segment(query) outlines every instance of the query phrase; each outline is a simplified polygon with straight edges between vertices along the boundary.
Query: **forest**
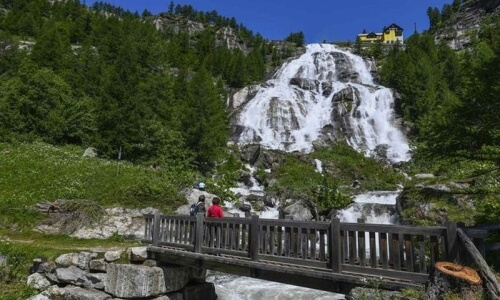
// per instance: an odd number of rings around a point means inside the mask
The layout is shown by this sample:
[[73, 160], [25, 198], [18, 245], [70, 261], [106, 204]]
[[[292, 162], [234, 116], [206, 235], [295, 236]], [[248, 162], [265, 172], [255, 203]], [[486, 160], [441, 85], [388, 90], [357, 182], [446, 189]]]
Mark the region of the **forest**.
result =
[[[155, 28], [151, 13], [145, 11], [140, 15], [99, 1], [89, 8], [75, 0], [50, 2], [45, 0], [1, 0], [0, 6], [5, 8], [0, 11], [0, 111], [0, 136], [3, 141], [28, 141], [39, 140], [56, 145], [71, 144], [97, 147], [103, 157], [116, 158], [121, 148], [122, 159], [141, 164], [181, 165], [190, 168], [209, 167], [226, 145], [227, 133], [227, 117], [225, 105], [227, 91], [262, 79], [275, 54], [266, 41], [232, 19], [219, 16], [215, 11], [207, 13], [198, 12], [190, 6], [174, 6], [172, 2], [166, 14], [173, 18], [191, 18], [204, 24], [205, 28], [194, 36]], [[223, 44], [216, 44], [216, 31], [223, 26], [231, 26], [248, 47], [248, 54], [238, 49], [230, 50]]]
[[[55, 145], [74, 145], [98, 148], [102, 157], [116, 159], [120, 153], [120, 158], [137, 164], [206, 171], [211, 169], [227, 150], [228, 118], [225, 103], [228, 93], [249, 84], [261, 81], [273, 66], [279, 65], [283, 58], [272, 44], [232, 18], [221, 16], [215, 11], [201, 12], [188, 5], [176, 5], [172, 1], [161, 15], [192, 20], [204, 24], [204, 29], [191, 36], [186, 33], [156, 29], [150, 11], [131, 12], [100, 1], [89, 7], [75, 0], [49, 2], [45, 0], [0, 0], [0, 97], [0, 142], [22, 142], [41, 141]], [[457, 13], [462, 1], [456, 0], [440, 9], [430, 7], [427, 12], [430, 23], [429, 31], [414, 34], [407, 39], [404, 46], [396, 46], [390, 52], [379, 57], [381, 83], [392, 88], [400, 95], [396, 110], [402, 116], [414, 149], [414, 168], [429, 169], [439, 174], [452, 174], [465, 178], [477, 178], [482, 183], [470, 191], [485, 199], [485, 210], [494, 208], [492, 219], [500, 217], [500, 209], [497, 204], [498, 176], [500, 168], [500, 125], [498, 116], [500, 81], [500, 28], [498, 19], [487, 17], [466, 51], [454, 51], [445, 44], [435, 44], [434, 33]], [[236, 49], [231, 50], [217, 41], [217, 30], [229, 26], [247, 47], [247, 52]], [[305, 43], [304, 33], [296, 32], [283, 39], [299, 46]]]

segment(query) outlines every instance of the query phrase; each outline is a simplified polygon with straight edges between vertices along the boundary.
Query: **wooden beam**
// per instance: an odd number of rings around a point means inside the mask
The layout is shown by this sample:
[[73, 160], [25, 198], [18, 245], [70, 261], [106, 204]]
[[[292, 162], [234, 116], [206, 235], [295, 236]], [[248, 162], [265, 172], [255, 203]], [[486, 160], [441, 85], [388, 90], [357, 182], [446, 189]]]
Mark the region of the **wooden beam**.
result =
[[341, 252], [342, 248], [341, 247], [340, 224], [340, 219], [334, 217], [331, 221], [331, 240], [332, 238], [331, 251], [330, 258], [332, 266], [332, 272], [336, 273], [340, 273], [341, 271]]
[[156, 211], [154, 215], [153, 228], [153, 238], [152, 236], [153, 241], [153, 245], [158, 246], [160, 241], [160, 232], [161, 216], [159, 212], [160, 211]]
[[252, 215], [251, 220], [250, 232], [249, 247], [249, 258], [253, 261], [258, 261], [259, 249], [259, 216], [257, 215]]
[[201, 253], [202, 251], [203, 240], [204, 230], [204, 217], [203, 213], [198, 213], [196, 216], [195, 238], [195, 247], [194, 251], [197, 253]]

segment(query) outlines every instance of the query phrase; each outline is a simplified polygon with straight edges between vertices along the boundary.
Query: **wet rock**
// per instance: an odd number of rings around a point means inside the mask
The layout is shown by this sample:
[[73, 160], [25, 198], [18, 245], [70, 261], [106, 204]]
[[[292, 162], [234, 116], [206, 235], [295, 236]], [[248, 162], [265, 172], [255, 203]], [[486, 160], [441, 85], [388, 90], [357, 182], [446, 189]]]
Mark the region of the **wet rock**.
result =
[[241, 157], [242, 161], [247, 162], [253, 166], [259, 157], [260, 153], [260, 145], [245, 145], [241, 150]]

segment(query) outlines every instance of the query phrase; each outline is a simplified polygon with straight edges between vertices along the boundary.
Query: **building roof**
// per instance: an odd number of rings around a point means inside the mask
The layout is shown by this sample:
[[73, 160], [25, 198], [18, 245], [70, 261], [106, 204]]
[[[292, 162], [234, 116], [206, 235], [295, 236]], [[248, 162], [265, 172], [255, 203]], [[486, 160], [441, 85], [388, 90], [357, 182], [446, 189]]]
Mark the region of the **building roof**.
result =
[[394, 23], [392, 23], [392, 24], [386, 27], [384, 27], [384, 32], [387, 29], [394, 29], [403, 31], [403, 28], [402, 28], [396, 24]]

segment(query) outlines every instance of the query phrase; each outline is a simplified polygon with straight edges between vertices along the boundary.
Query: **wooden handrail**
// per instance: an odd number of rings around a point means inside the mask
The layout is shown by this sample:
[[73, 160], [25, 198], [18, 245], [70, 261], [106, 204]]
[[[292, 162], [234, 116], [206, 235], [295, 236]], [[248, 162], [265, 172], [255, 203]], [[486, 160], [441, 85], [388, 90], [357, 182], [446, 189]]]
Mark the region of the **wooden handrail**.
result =
[[[257, 215], [247, 218], [205, 218], [202, 213], [195, 216], [167, 216], [156, 213], [144, 215], [146, 220], [145, 241], [156, 246], [168, 246], [202, 254], [225, 254], [249, 259], [253, 261], [269, 261], [331, 270], [335, 273], [350, 272], [364, 272], [371, 275], [389, 276], [420, 281], [433, 269], [434, 263], [440, 260], [454, 260], [460, 257], [461, 252], [457, 250], [461, 245], [457, 239], [457, 225], [451, 222], [445, 227], [424, 227], [400, 226], [363, 223], [341, 223], [339, 219], [333, 219], [329, 222], [260, 219]], [[466, 229], [477, 239], [484, 236], [484, 232], [476, 229]]]

